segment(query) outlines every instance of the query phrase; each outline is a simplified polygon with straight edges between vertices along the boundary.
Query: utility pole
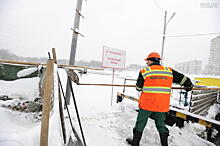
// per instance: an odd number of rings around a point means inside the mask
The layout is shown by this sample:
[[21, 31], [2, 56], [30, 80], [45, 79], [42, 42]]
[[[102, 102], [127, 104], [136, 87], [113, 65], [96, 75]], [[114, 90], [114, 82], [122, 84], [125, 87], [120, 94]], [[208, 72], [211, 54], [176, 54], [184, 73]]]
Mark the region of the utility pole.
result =
[[163, 59], [164, 47], [165, 40], [166, 28], [166, 23], [167, 11], [165, 11], [164, 20], [163, 34], [162, 43], [161, 57], [161, 63], [163, 63], [164, 57]]
[[166, 35], [166, 30], [167, 26], [171, 19], [175, 16], [175, 12], [173, 13], [171, 17], [170, 17], [168, 21], [167, 20], [167, 11], [165, 11], [164, 20], [163, 35], [162, 43], [161, 56], [161, 64], [163, 64], [164, 58], [163, 59], [164, 51], [164, 47]]
[[[72, 29], [73, 31], [72, 40], [71, 49], [69, 61], [69, 65], [74, 65], [75, 63], [76, 50], [77, 44], [78, 34], [82, 35], [78, 32], [79, 30], [80, 16], [82, 16], [81, 13], [82, 4], [82, 0], [77, 0], [76, 10], [75, 13], [74, 28]], [[67, 78], [66, 93], [66, 99], [68, 106], [70, 103], [70, 95], [71, 97], [70, 90], [69, 81]]]

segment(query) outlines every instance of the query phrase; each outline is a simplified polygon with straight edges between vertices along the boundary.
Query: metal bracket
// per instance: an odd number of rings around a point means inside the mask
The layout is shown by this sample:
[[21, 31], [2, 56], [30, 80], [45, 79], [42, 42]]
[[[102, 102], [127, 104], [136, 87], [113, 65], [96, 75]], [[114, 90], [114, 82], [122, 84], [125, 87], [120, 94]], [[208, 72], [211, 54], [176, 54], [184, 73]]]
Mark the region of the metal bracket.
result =
[[79, 32], [80, 31], [75, 30], [72, 28], [70, 29], [75, 32], [77, 34], [81, 35], [82, 37], [86, 37]]
[[85, 18], [80, 11], [76, 9], [76, 11], [84, 20]]
[[71, 81], [72, 81], [78, 85], [79, 83], [79, 78], [77, 74], [75, 73], [73, 69], [65, 69], [67, 73], [68, 77], [70, 77]]

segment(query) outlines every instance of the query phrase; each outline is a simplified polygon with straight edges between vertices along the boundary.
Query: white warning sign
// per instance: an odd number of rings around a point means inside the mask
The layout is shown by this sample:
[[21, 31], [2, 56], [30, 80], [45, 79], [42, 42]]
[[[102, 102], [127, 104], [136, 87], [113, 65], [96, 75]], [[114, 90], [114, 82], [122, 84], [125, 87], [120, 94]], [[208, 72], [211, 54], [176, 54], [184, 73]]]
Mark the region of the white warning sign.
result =
[[120, 50], [112, 48], [105, 46], [103, 48], [102, 64], [103, 67], [114, 68], [120, 69], [124, 69], [125, 68], [126, 52], [124, 50]]

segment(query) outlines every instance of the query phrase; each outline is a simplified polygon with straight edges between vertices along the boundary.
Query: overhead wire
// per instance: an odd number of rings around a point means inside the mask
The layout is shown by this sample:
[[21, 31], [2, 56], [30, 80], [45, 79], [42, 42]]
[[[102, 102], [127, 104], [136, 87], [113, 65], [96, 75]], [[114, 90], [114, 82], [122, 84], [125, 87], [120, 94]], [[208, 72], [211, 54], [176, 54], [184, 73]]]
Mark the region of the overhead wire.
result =
[[157, 2], [158, 1], [154, 0], [153, 1], [157, 7], [162, 11], [160, 12], [164, 12], [164, 11]]
[[206, 33], [202, 34], [193, 34], [179, 35], [169, 35], [165, 37], [188, 37], [199, 36], [212, 35], [216, 35], [220, 34], [220, 33]]

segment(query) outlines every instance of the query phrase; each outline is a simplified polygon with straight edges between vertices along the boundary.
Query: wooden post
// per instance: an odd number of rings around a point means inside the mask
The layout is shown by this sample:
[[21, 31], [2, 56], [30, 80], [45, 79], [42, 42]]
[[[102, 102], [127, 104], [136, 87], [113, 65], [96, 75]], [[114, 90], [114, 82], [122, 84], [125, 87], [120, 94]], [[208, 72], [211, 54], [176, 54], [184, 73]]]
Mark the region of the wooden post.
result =
[[49, 121], [51, 106], [51, 100], [53, 79], [53, 71], [54, 61], [52, 59], [48, 59], [46, 71], [44, 87], [43, 104], [42, 118], [41, 125], [40, 142], [40, 146], [48, 146], [48, 141]]
[[[114, 84], [114, 73], [115, 71], [113, 67], [113, 69], [112, 81], [112, 85], [115, 85]], [[112, 87], [111, 100], [111, 105], [112, 107], [113, 97], [113, 86]]]
[[57, 64], [57, 60], [55, 48], [52, 48], [52, 52], [54, 63]]

